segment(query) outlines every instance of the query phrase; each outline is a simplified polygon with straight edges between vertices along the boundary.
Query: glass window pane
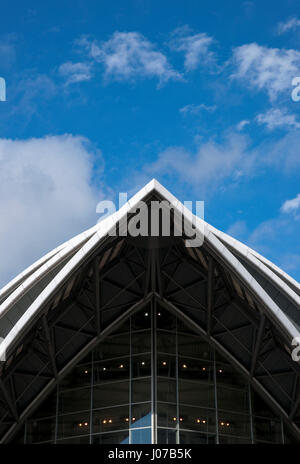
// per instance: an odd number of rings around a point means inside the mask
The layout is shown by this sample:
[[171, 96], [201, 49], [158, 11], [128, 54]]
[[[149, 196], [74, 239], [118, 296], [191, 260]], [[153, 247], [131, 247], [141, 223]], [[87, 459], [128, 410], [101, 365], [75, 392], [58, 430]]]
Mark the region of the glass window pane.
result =
[[131, 419], [131, 428], [135, 428], [151, 426], [151, 404], [150, 402], [145, 404], [134, 405], [132, 406]]
[[158, 354], [157, 357], [157, 375], [159, 376], [176, 378], [176, 357], [174, 356], [164, 355]]
[[110, 432], [114, 430], [120, 430], [129, 428], [129, 405], [124, 406], [120, 406], [113, 408], [106, 408], [101, 410], [97, 410], [93, 411], [93, 433]]
[[89, 412], [82, 412], [80, 413], [62, 415], [58, 417], [58, 434], [57, 438], [62, 438], [80, 435], [85, 435], [90, 433], [90, 416]]
[[158, 444], [176, 444], [176, 431], [174, 430], [159, 428], [158, 427], [157, 436], [157, 440]]
[[217, 363], [216, 370], [217, 385], [231, 386], [236, 387], [242, 387], [246, 388], [248, 384], [246, 379], [238, 372], [236, 370], [233, 366], [226, 364]]
[[207, 435], [195, 432], [192, 432], [180, 431], [180, 444], [186, 444], [190, 445], [197, 444], [214, 444], [215, 442], [215, 436], [211, 435]]
[[166, 332], [158, 330], [157, 333], [157, 352], [160, 353], [166, 353], [175, 354], [176, 352], [176, 332]]
[[248, 389], [234, 389], [218, 386], [217, 391], [218, 404], [218, 408], [221, 409], [231, 411], [238, 411], [242, 412], [249, 413], [249, 408]]
[[174, 379], [162, 378], [158, 378], [157, 381], [157, 400], [160, 401], [172, 403], [176, 403], [177, 399], [176, 388], [176, 380]]
[[132, 376], [135, 377], [142, 377], [151, 376], [151, 359], [149, 354], [145, 354], [147, 355], [137, 355], [132, 357]]
[[171, 428], [175, 428], [179, 421], [179, 417], [177, 417], [177, 409], [176, 404], [172, 404], [160, 403], [158, 401], [157, 406], [157, 422], [158, 426], [166, 427]]
[[179, 378], [190, 379], [190, 380], [213, 381], [213, 366], [210, 361], [206, 361], [198, 360], [187, 358], [179, 358], [178, 365], [178, 372]]
[[152, 331], [148, 330], [147, 331], [143, 331], [135, 333], [132, 333], [131, 337], [132, 349], [132, 353], [135, 354], [149, 352], [151, 352], [151, 332]]
[[238, 436], [250, 437], [250, 416], [243, 414], [236, 414], [231, 412], [223, 411], [219, 410], [219, 433], [223, 435], [227, 435], [228, 434]]
[[129, 442], [129, 432], [125, 431], [121, 431], [123, 432], [108, 433], [104, 433], [99, 435], [93, 435], [92, 438], [92, 443], [95, 444], [108, 444], [106, 445], [113, 444], [128, 444]]
[[131, 433], [131, 443], [134, 444], [151, 444], [151, 428], [148, 428], [144, 429], [140, 429], [132, 430]]
[[129, 355], [130, 346], [129, 342], [130, 342], [129, 332], [121, 335], [116, 335], [107, 337], [104, 342], [99, 345], [94, 351], [94, 361], [100, 361], [104, 359], [109, 359], [117, 357]]
[[132, 403], [144, 402], [151, 401], [151, 383], [150, 378], [146, 378], [148, 379], [137, 379], [132, 382]]
[[207, 343], [202, 341], [200, 337], [193, 336], [189, 335], [179, 334], [178, 337], [178, 349], [179, 355], [194, 358], [198, 358], [209, 361], [211, 358], [211, 349]]
[[98, 362], [94, 364], [94, 384], [98, 384], [106, 382], [110, 382], [118, 380], [124, 380], [129, 378], [129, 374], [130, 364], [129, 357], [124, 357], [122, 358], [118, 358], [113, 360]]
[[90, 410], [91, 396], [91, 391], [90, 386], [86, 388], [72, 389], [60, 392], [59, 395], [59, 413], [62, 414], [80, 411]]
[[95, 385], [93, 393], [93, 408], [95, 409], [117, 405], [128, 404], [129, 400], [129, 381], [119, 381], [111, 384]]
[[83, 364], [79, 365], [72, 369], [73, 370], [60, 381], [60, 387], [61, 389], [68, 388], [72, 388], [85, 386], [90, 385], [91, 381], [91, 365], [90, 363], [88, 364]]
[[204, 382], [194, 382], [186, 380], [179, 380], [179, 402], [183, 404], [189, 405], [200, 406], [208, 408], [214, 408], [215, 403], [214, 400], [214, 385]]
[[210, 410], [203, 408], [187, 407], [189, 406], [180, 405], [179, 410], [179, 415], [181, 419], [180, 425], [180, 429], [194, 430], [202, 433], [215, 432], [216, 414], [214, 410]]

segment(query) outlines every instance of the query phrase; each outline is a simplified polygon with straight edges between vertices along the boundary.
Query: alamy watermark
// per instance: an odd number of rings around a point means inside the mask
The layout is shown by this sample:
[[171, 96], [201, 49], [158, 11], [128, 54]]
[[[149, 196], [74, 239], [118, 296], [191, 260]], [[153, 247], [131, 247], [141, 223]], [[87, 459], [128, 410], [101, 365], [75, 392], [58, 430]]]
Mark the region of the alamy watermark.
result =
[[[112, 225], [109, 232], [109, 236], [154, 237], [168, 237], [172, 236], [177, 237], [184, 237], [186, 247], [199, 247], [203, 244], [204, 238], [204, 221], [197, 221], [197, 217], [204, 220], [204, 201], [186, 201], [182, 204], [178, 202], [173, 204], [166, 200], [153, 200], [148, 203], [140, 201], [121, 217], [117, 224]], [[119, 193], [119, 205], [118, 209], [112, 200], [103, 200], [98, 203], [96, 209], [96, 213], [102, 215], [98, 222], [102, 221], [122, 207], [128, 202], [128, 193]], [[193, 206], [195, 206], [195, 214], [193, 214]]]
[[0, 77], [0, 101], [6, 101], [6, 82], [4, 78]]
[[293, 361], [297, 362], [300, 361], [300, 337], [295, 337], [292, 341], [292, 346], [295, 346], [295, 348], [293, 349], [291, 354]]
[[291, 97], [294, 102], [296, 102], [300, 101], [300, 76], [297, 76], [293, 78], [291, 84], [295, 87], [292, 91], [291, 93]]
[[[6, 360], [6, 355], [5, 353], [1, 355], [0, 358], [0, 362], [5, 362]], [[4, 338], [2, 337], [0, 337], [0, 348], [1, 350], [1, 345], [4, 340]]]

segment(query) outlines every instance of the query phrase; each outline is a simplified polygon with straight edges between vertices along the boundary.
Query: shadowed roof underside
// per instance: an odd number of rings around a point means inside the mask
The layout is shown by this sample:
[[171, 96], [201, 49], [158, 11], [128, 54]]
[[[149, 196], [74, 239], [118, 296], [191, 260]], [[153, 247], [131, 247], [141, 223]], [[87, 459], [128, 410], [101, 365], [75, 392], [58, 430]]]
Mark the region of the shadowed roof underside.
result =
[[176, 213], [188, 216], [188, 212], [182, 204], [154, 179], [118, 211], [92, 228], [60, 246], [31, 266], [0, 291], [0, 335], [4, 340], [0, 346], [0, 357], [6, 355], [7, 361], [0, 366], [0, 436], [3, 442], [9, 441], [24, 421], [71, 368], [80, 359], [129, 315], [145, 306], [154, 298], [160, 305], [183, 319], [196, 332], [208, 338], [249, 380], [253, 386], [281, 416], [292, 431], [300, 437], [300, 366], [291, 359], [292, 339], [299, 336], [300, 316], [300, 284], [272, 263], [240, 242], [214, 228], [199, 218], [193, 217], [199, 231], [204, 233], [204, 244], [197, 248], [187, 248], [183, 238], [158, 239], [157, 246], [149, 246], [151, 238], [141, 241], [137, 238], [110, 235], [109, 231], [125, 217], [133, 212], [139, 201], [167, 200]]

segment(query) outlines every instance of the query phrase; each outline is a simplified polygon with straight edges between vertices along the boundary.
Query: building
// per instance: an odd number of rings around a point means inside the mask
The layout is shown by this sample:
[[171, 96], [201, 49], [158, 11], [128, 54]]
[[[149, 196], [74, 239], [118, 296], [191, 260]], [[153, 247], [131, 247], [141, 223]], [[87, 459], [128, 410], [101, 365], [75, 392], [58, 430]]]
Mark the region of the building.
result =
[[[180, 214], [188, 215], [177, 200], [154, 179], [141, 190], [117, 212], [94, 227], [60, 246], [31, 266], [0, 291], [0, 336], [5, 339], [0, 345], [0, 358], [4, 360], [0, 368], [0, 437], [2, 443], [186, 443], [300, 443], [300, 365], [292, 357], [292, 340], [299, 335], [300, 315], [299, 311], [300, 287], [298, 283], [258, 253], [199, 219], [195, 219], [198, 230], [204, 232], [203, 246], [186, 247], [186, 236], [179, 236], [174, 233]], [[142, 200], [148, 205], [154, 200], [170, 206], [173, 231], [169, 236], [132, 237], [121, 233], [121, 224], [133, 217], [136, 205]], [[116, 225], [118, 233], [114, 235], [108, 232]]]

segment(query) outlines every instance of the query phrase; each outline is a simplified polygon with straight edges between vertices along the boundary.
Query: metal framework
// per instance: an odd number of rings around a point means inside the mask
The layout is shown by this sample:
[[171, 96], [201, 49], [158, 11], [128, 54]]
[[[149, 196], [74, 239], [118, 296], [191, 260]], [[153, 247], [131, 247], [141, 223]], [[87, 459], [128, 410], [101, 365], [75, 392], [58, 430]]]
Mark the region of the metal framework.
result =
[[[0, 349], [8, 354], [7, 360], [0, 365], [0, 437], [2, 443], [10, 442], [27, 419], [75, 364], [131, 315], [148, 305], [159, 305], [182, 319], [189, 328], [206, 339], [234, 365], [278, 414], [292, 433], [300, 440], [300, 366], [291, 359], [291, 339], [298, 335], [299, 313], [299, 285], [276, 268], [254, 252], [246, 262], [243, 244], [233, 247], [235, 241], [205, 224], [205, 243], [199, 248], [186, 248], [184, 238], [172, 237], [166, 242], [165, 237], [152, 242], [151, 238], [113, 237], [107, 234], [111, 227], [122, 219], [124, 211], [120, 211], [106, 221], [70, 242], [31, 267], [0, 292], [0, 327], [5, 337]], [[154, 180], [133, 198], [126, 206], [129, 215], [133, 204], [141, 199], [149, 203], [152, 199], [174, 201], [173, 197]], [[156, 360], [152, 358], [154, 377]], [[153, 424], [153, 442], [157, 441]]]

